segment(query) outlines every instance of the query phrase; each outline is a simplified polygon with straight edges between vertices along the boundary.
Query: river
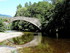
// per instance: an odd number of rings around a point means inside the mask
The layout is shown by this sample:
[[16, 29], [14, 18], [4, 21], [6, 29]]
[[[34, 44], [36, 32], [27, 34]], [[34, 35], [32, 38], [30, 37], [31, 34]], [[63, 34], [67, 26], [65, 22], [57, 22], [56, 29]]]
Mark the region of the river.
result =
[[[35, 53], [70, 53], [70, 39], [69, 38], [59, 38], [57, 39], [57, 38], [51, 38], [52, 37], [42, 36], [42, 46], [40, 45], [41, 48], [33, 48], [30, 51], [33, 51], [33, 52], [30, 52], [30, 53], [33, 53], [35, 51]], [[46, 45], [49, 46], [47, 49]], [[46, 52], [47, 50], [51, 52]], [[29, 53], [25, 51], [24, 53]], [[21, 53], [23, 53], [22, 51]], [[51, 48], [49, 49], [49, 48]], [[50, 50], [51, 49], [51, 50]]]
[[[58, 38], [58, 39], [45, 36], [42, 36], [43, 40], [42, 38], [42, 44], [45, 45], [49, 45], [52, 50], [52, 52], [50, 53], [70, 53], [70, 39], [64, 38], [65, 39], [61, 38]], [[46, 52], [48, 50], [44, 48]], [[8, 31], [6, 32], [10, 32], [12, 31]], [[33, 33], [35, 32], [31, 32], [29, 33]], [[36, 53], [38, 53], [37, 50]], [[24, 33], [24, 32], [23, 31], [23, 33]], [[26, 31], [26, 33], [27, 33], [27, 32]], [[32, 48], [32, 50], [33, 50], [33, 49]], [[42, 50], [43, 50], [43, 49], [42, 48]], [[41, 50], [41, 52], [42, 52], [42, 51]], [[20, 53], [21, 53], [21, 52], [20, 51]], [[22, 51], [22, 53], [23, 53], [23, 52]]]
[[59, 39], [47, 37], [43, 37], [43, 41], [42, 42], [47, 44], [51, 47], [49, 48], [52, 48], [53, 52], [51, 53], [70, 53], [70, 39], [66, 39], [60, 38]]

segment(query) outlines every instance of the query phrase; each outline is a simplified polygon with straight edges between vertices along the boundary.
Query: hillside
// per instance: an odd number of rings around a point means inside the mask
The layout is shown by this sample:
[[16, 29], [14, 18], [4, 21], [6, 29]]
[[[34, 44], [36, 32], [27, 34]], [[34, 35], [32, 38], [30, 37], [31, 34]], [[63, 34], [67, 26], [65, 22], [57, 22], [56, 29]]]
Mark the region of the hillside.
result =
[[11, 17], [13, 16], [2, 14], [0, 14], [0, 17]]

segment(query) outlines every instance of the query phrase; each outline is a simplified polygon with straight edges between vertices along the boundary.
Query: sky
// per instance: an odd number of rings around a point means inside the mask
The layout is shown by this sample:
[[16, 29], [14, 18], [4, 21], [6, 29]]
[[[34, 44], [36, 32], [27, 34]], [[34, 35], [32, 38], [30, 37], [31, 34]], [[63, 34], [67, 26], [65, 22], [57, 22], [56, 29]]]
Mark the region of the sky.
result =
[[44, 0], [0, 0], [0, 14], [3, 14], [13, 16], [15, 15], [17, 6], [20, 4], [23, 6], [26, 4], [24, 3], [31, 1], [31, 3], [42, 1]]

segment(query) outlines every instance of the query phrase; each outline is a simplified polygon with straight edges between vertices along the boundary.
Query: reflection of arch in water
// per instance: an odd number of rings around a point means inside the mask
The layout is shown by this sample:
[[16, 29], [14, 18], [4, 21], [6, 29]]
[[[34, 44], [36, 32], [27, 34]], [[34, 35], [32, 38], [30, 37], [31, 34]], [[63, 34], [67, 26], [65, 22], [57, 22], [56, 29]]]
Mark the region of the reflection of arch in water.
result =
[[[15, 30], [28, 31], [33, 31], [31, 32], [40, 31], [40, 29], [35, 25], [34, 24], [24, 20], [14, 20], [12, 23], [13, 27], [14, 26], [12, 29]], [[18, 25], [18, 23], [21, 27], [21, 29], [19, 29]], [[16, 27], [15, 25], [14, 27], [15, 23], [17, 24]]]
[[8, 19], [11, 21], [9, 22], [12, 22], [16, 20], [23, 20], [31, 23], [40, 29], [41, 29], [41, 24], [39, 20], [40, 19], [35, 18], [25, 17], [16, 17]]

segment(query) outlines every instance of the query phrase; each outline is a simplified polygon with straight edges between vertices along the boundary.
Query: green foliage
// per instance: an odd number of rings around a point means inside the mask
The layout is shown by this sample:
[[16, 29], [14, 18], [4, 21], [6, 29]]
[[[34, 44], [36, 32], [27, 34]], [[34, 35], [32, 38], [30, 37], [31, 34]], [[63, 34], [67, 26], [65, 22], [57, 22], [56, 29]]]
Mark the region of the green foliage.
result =
[[[39, 19], [40, 19], [42, 26], [42, 31], [45, 32], [46, 31], [47, 32], [51, 31], [54, 35], [56, 33], [56, 29], [58, 29], [60, 31], [65, 31], [63, 32], [58, 32], [61, 33], [65, 33], [66, 31], [69, 32], [70, 30], [69, 31], [70, 27], [70, 21], [69, 23], [70, 19], [69, 20], [70, 15], [69, 17], [70, 11], [69, 12], [70, 8], [69, 4], [70, 6], [69, 2], [70, 2], [69, 0], [62, 1], [64, 0], [58, 0], [54, 1], [56, 0], [50, 0], [54, 3], [53, 4], [46, 2], [42, 2], [34, 3], [31, 5], [27, 7], [26, 6], [27, 10], [25, 10], [25, 11], [22, 15], [20, 10], [17, 14], [19, 14], [19, 16], [26, 16], [31, 17], [35, 17]], [[23, 11], [23, 10], [22, 9], [22, 11]], [[17, 15], [16, 14], [16, 16], [17, 16]], [[50, 33], [49, 32], [49, 34], [50, 34]]]
[[28, 7], [29, 6], [27, 2], [25, 3], [25, 7]]
[[17, 53], [17, 51], [11, 51], [11, 53]]
[[29, 6], [33, 5], [31, 4], [33, 3], [29, 2]]
[[4, 32], [6, 30], [5, 25], [3, 22], [4, 21], [1, 17], [0, 19], [0, 32]]
[[28, 3], [27, 1], [25, 4], [25, 7], [31, 6], [33, 4], [30, 2]]
[[[31, 3], [30, 1], [29, 3], [30, 4], [26, 6], [28, 7], [22, 7], [22, 8], [17, 10], [16, 15], [17, 16], [22, 16], [31, 17], [35, 17], [40, 19], [41, 23], [44, 21], [46, 20], [44, 19], [48, 20], [48, 19], [52, 13], [51, 10], [51, 9], [55, 7], [51, 4], [47, 2], [40, 2], [32, 4]], [[27, 3], [26, 2], [25, 6], [27, 4]], [[26, 9], [25, 10], [25, 8], [26, 8]]]
[[30, 31], [34, 32], [34, 31], [38, 30], [38, 28], [32, 24], [28, 22], [21, 20], [17, 20], [19, 21], [14, 21], [12, 24], [12, 28], [13, 30], [26, 31]]
[[[70, 5], [70, 3], [69, 3], [70, 1], [69, 0], [65, 0], [64, 2], [61, 3], [59, 3], [56, 5], [55, 9], [54, 9], [55, 11], [54, 11], [55, 12], [55, 15], [53, 16], [54, 17], [54, 20], [53, 21], [55, 22], [56, 26], [59, 29], [59, 31], [61, 31], [60, 33], [61, 33], [65, 35], [65, 34], [67, 35], [68, 34], [70, 33], [69, 31], [70, 31], [70, 22], [69, 21], [70, 21], [70, 18], [69, 19], [70, 15], [69, 14], [70, 14], [70, 11], [69, 11], [70, 10], [70, 6], [69, 5]], [[62, 30], [62, 31], [61, 30]]]
[[17, 9], [23, 8], [22, 7], [22, 5], [20, 3], [17, 7]]
[[51, 0], [53, 4], [56, 4], [62, 2], [64, 0]]
[[[69, 7], [70, 3], [69, 4], [70, 1], [69, 0], [65, 0], [65, 1], [58, 3], [56, 5], [53, 11], [52, 19], [50, 19], [48, 24], [46, 25], [46, 29], [45, 27], [43, 31], [47, 33], [49, 36], [49, 34], [52, 35], [56, 35], [56, 31], [58, 28], [58, 33], [59, 35], [64, 37], [65, 36], [70, 37], [70, 36], [67, 36], [67, 34], [70, 34], [70, 21], [69, 23], [70, 19], [69, 17], [70, 17], [69, 13], [70, 15], [70, 10], [69, 12], [70, 8], [70, 5]], [[49, 32], [51, 33], [48, 33]]]
[[25, 6], [25, 8], [21, 7], [23, 8], [19, 8], [16, 13], [15, 16], [24, 16], [27, 9]]
[[53, 6], [49, 3], [47, 2], [38, 2], [40, 3], [35, 3], [30, 7], [27, 9], [30, 11], [31, 17], [35, 17], [40, 19], [42, 22], [49, 17], [47, 16], [51, 14], [52, 13], [49, 13], [49, 10], [52, 9]]

